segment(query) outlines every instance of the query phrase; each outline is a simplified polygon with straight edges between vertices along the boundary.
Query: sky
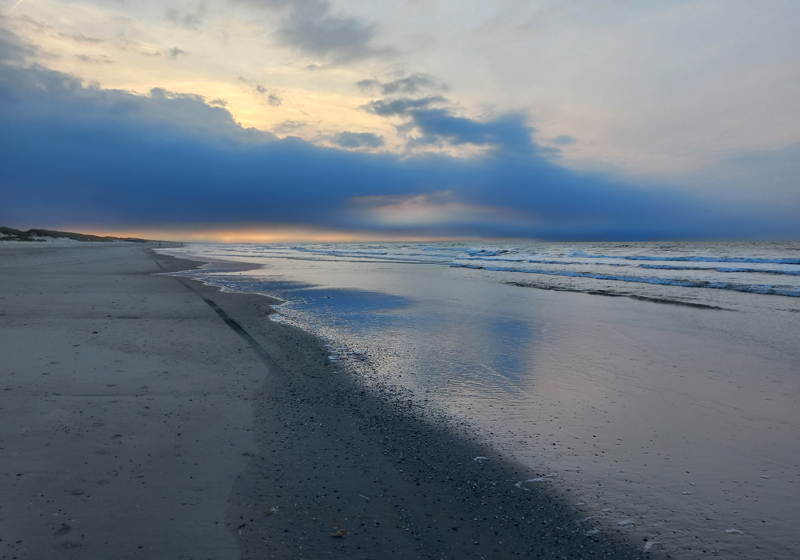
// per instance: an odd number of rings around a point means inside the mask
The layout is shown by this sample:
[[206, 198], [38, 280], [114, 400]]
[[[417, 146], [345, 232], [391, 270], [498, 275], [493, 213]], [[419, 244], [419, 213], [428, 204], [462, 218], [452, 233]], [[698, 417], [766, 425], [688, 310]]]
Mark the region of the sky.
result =
[[237, 241], [387, 240], [474, 237], [533, 238], [551, 240], [800, 239], [800, 3], [795, 0], [635, 0], [398, 0], [394, 2], [351, 0], [0, 0], [0, 225], [22, 229], [43, 228], [167, 239]]

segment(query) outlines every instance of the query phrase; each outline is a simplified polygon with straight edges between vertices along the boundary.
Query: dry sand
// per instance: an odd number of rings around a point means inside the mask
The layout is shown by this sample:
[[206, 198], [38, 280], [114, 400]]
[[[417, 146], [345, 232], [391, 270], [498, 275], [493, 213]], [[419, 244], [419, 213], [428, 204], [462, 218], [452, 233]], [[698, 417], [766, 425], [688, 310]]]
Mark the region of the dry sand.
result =
[[426, 417], [397, 393], [369, 394], [344, 373], [335, 372], [320, 341], [303, 332], [268, 320], [271, 300], [261, 296], [223, 293], [198, 283], [153, 273], [186, 269], [197, 264], [151, 253], [146, 245], [125, 243], [58, 246], [9, 242], [0, 249], [0, 558], [165, 558], [174, 559], [283, 558], [634, 558], [652, 556], [616, 534], [590, 532], [582, 511], [548, 489], [516, 489], [512, 482], [542, 475], [496, 459], [474, 460], [488, 452], [448, 423]]

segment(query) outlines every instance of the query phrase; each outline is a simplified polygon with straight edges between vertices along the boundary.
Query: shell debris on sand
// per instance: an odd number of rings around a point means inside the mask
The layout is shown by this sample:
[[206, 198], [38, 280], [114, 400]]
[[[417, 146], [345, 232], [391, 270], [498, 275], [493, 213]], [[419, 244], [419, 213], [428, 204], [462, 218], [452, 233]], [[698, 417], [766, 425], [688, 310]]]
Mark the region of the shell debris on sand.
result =
[[657, 541], [646, 541], [643, 547], [643, 551], [648, 552], [655, 546], [661, 546], [661, 544]]
[[539, 482], [545, 482], [547, 478], [554, 477], [554, 474], [549, 474], [539, 477], [528, 479], [515, 483], [515, 487], [520, 488], [524, 490], [530, 490], [522, 485], [526, 483]]

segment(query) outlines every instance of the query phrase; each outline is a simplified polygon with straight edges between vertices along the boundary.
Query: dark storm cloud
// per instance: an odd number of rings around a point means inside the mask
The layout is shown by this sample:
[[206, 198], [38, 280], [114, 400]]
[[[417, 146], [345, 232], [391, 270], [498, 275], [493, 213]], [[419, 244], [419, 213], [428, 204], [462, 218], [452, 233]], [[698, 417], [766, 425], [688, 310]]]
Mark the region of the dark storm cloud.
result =
[[326, 0], [232, 0], [233, 2], [252, 6], [281, 14], [281, 18], [277, 31], [277, 37], [285, 45], [293, 48], [304, 54], [337, 63], [342, 63], [388, 53], [389, 49], [375, 47], [372, 43], [375, 37], [375, 26], [356, 18], [332, 13], [330, 2]]
[[[38, 67], [0, 66], [0, 149], [2, 154], [0, 224], [16, 227], [52, 227], [79, 224], [89, 227], [164, 227], [203, 223], [210, 227], [228, 227], [232, 224], [301, 224], [422, 235], [501, 235], [567, 239], [582, 238], [638, 239], [660, 237], [723, 236], [740, 231], [721, 207], [662, 190], [641, 190], [597, 174], [572, 172], [541, 157], [527, 135], [527, 127], [520, 116], [509, 116], [481, 124], [442, 113], [429, 113], [415, 118], [427, 132], [456, 141], [497, 142], [496, 148], [483, 156], [467, 160], [432, 154], [410, 157], [317, 147], [291, 136], [281, 140], [265, 133], [241, 128], [225, 108], [210, 105], [200, 97], [154, 89], [147, 96], [83, 86], [77, 79]], [[440, 205], [443, 195], [448, 208], [464, 208], [485, 218], [418, 225], [380, 222], [380, 212], [365, 212], [357, 201], [416, 201]], [[751, 215], [752, 229], [763, 234], [778, 231], [782, 224]], [[784, 227], [800, 234], [796, 219]], [[340, 140], [360, 139], [362, 143], [368, 138], [342, 135]], [[528, 142], [532, 149], [520, 152], [518, 145]]]
[[335, 135], [332, 140], [334, 144], [344, 148], [378, 148], [385, 144], [383, 137], [372, 133], [365, 133], [343, 132]]

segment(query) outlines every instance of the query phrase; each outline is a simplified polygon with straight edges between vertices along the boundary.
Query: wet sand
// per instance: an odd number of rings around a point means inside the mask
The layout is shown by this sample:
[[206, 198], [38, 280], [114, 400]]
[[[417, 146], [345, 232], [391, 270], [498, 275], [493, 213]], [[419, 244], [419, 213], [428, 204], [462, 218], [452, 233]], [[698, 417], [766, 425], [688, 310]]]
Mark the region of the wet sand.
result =
[[659, 557], [614, 531], [596, 532], [585, 512], [551, 488], [515, 483], [543, 475], [495, 457], [456, 425], [428, 416], [396, 391], [368, 392], [332, 365], [321, 342], [300, 330], [268, 320], [271, 300], [262, 296], [224, 293], [192, 281], [153, 273], [182, 270], [199, 264], [151, 253], [146, 245], [121, 243], [59, 246], [12, 243], [0, 247], [0, 558], [377, 558], [603, 558]]

